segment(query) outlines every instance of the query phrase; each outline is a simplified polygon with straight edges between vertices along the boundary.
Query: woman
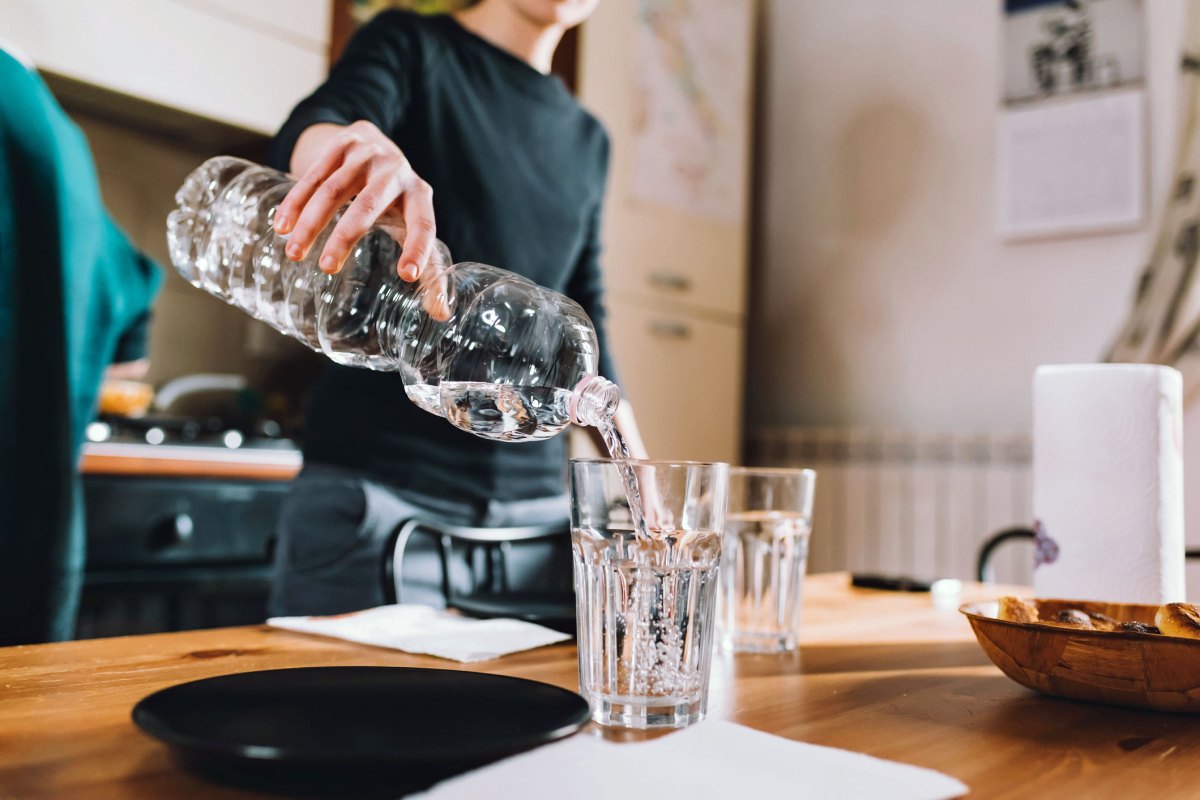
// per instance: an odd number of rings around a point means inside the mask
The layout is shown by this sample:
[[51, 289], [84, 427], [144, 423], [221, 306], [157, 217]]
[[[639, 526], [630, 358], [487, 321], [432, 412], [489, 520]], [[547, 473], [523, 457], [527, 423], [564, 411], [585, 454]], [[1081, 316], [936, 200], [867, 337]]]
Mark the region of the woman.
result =
[[[422, 17], [397, 10], [380, 14], [355, 36], [325, 83], [295, 109], [274, 142], [273, 163], [298, 175], [298, 182], [277, 210], [275, 228], [289, 237], [288, 256], [301, 260], [341, 205], [350, 204], [323, 248], [320, 264], [327, 272], [339, 269], [354, 242], [387, 210], [396, 208], [406, 220], [407, 236], [397, 269], [402, 279], [415, 280], [428, 262], [436, 237], [447, 243], [456, 261], [480, 261], [509, 269], [576, 299], [592, 317], [601, 343], [600, 374], [615, 378], [604, 326], [598, 232], [610, 143], [602, 127], [548, 70], [562, 33], [590, 16], [599, 0], [484, 0], [452, 16]], [[383, 603], [380, 564], [391, 533], [405, 519], [422, 516], [457, 524], [492, 526], [565, 522], [565, 436], [537, 443], [505, 444], [474, 437], [428, 415], [406, 400], [399, 376], [331, 365], [313, 394], [305, 443], [305, 467], [282, 514], [272, 610], [290, 614], [338, 613]], [[630, 407], [623, 403], [616, 422], [637, 456], [645, 456]], [[427, 571], [405, 569], [416, 590], [437, 585], [437, 567], [426, 557]], [[407, 590], [405, 598], [438, 603], [438, 593]], [[415, 541], [405, 565], [420, 563]]]
[[86, 426], [94, 417], [100, 384], [106, 367], [114, 361], [139, 362], [145, 355], [145, 319], [162, 277], [157, 267], [131, 244], [105, 211], [88, 143], [28, 62], [0, 41], [0, 376], [0, 590], [0, 646], [71, 639], [82, 585], [85, 540], [78, 461]]

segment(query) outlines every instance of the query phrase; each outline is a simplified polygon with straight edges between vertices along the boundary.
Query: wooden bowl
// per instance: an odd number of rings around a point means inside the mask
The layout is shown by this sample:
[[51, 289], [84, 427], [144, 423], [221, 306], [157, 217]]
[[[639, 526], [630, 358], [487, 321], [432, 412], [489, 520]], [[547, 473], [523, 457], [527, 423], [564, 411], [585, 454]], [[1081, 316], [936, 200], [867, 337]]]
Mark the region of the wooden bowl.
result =
[[[997, 620], [998, 601], [967, 603], [959, 609], [969, 620], [978, 641], [991, 660], [1012, 680], [1046, 695], [1128, 707], [1184, 713], [1200, 713], [1200, 640], [1153, 634], [1094, 631]], [[1153, 622], [1158, 606], [1044, 599], [1035, 601], [1043, 618], [1066, 609], [1078, 609], [1091, 613], [1103, 613], [1119, 621]]]

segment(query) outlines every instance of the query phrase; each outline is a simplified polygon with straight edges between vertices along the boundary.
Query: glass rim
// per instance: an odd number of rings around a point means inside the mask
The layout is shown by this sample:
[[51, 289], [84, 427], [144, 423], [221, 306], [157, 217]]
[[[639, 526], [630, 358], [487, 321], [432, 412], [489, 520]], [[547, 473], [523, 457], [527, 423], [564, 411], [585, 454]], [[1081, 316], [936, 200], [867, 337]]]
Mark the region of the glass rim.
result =
[[570, 466], [591, 464], [604, 465], [614, 465], [620, 463], [631, 464], [637, 466], [676, 467], [725, 467], [729, 470], [733, 469], [728, 462], [716, 461], [672, 460], [648, 459], [619, 459], [592, 457], [579, 457], [569, 459]]
[[815, 478], [817, 471], [811, 468], [767, 467], [737, 466], [731, 465], [729, 469], [730, 475], [760, 475], [770, 477], [799, 476]]

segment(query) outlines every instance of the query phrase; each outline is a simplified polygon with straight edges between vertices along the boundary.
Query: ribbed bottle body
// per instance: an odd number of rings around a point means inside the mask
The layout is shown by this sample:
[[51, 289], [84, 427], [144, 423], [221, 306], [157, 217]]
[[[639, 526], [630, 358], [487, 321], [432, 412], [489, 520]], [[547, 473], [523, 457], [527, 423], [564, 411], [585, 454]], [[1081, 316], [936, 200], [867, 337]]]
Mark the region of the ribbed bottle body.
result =
[[599, 354], [594, 328], [582, 308], [566, 297], [497, 267], [471, 262], [452, 264], [449, 251], [440, 241], [417, 282], [402, 281], [395, 272], [405, 232], [401, 221], [388, 215], [355, 244], [341, 271], [332, 275], [321, 271], [317, 262], [341, 211], [319, 235], [304, 259], [294, 263], [285, 256], [286, 238], [273, 229], [275, 211], [295, 182], [284, 173], [229, 156], [207, 160], [186, 179], [176, 196], [177, 208], [168, 216], [168, 242], [172, 261], [183, 278], [343, 365], [401, 373], [407, 396], [418, 406], [482, 437], [508, 441], [540, 440], [560, 432], [572, 419], [576, 389], [597, 373]]

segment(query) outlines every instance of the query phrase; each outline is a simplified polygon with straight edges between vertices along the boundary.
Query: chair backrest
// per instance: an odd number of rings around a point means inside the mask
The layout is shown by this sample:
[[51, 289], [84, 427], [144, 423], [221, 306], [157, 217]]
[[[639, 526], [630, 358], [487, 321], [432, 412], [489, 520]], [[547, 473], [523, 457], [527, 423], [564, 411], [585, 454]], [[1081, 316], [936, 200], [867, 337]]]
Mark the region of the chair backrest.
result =
[[981, 544], [977, 558], [976, 579], [981, 582], [994, 582], [994, 570], [991, 564], [992, 557], [1000, 546], [1010, 541], [1021, 540], [1027, 540], [1032, 541], [1036, 539], [1036, 533], [1031, 528], [1016, 527], [998, 531]]
[[450, 559], [456, 544], [482, 548], [484, 553], [486, 578], [490, 591], [504, 591], [507, 587], [506, 561], [511, 544], [553, 539], [562, 536], [566, 530], [566, 521], [539, 525], [500, 527], [479, 527], [452, 525], [429, 520], [413, 519], [400, 524], [393, 535], [391, 546], [385, 551], [384, 568], [384, 586], [391, 602], [403, 603], [403, 560], [407, 546], [412, 536], [418, 533], [432, 537], [437, 544], [441, 566], [441, 581], [443, 597], [449, 605], [453, 599], [454, 591], [451, 579]]
[[[999, 531], [992, 535], [981, 544], [977, 558], [976, 579], [981, 582], [994, 582], [994, 571], [991, 565], [992, 558], [999, 547], [1010, 541], [1019, 540], [1036, 540], [1036, 532], [1030, 528], [1016, 527]], [[1185, 549], [1185, 560], [1193, 560], [1200, 559], [1200, 549]]]

